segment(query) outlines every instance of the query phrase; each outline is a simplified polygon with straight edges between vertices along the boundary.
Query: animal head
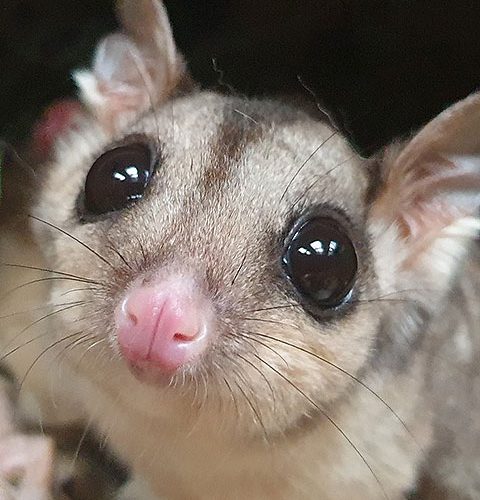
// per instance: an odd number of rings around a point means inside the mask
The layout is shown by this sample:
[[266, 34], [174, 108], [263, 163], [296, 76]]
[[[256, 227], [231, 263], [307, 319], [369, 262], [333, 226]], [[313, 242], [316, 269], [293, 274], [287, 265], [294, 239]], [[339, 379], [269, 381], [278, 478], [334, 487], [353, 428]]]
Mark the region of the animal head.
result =
[[118, 1], [123, 31], [107, 36], [97, 47], [92, 67], [74, 74], [87, 111], [74, 129], [58, 139], [52, 160], [41, 170], [41, 186], [32, 221], [51, 268], [62, 272], [65, 279], [52, 282], [52, 304], [65, 302], [65, 295], [80, 304], [52, 317], [55, 340], [64, 338], [72, 347], [66, 355], [71, 368], [109, 389], [130, 406], [152, 417], [170, 412], [180, 421], [201, 415], [253, 436], [284, 434], [342, 398], [359, 383], [355, 380], [371, 371], [405, 345], [405, 336], [421, 336], [423, 321], [441, 308], [478, 229], [480, 96], [474, 95], [443, 112], [409, 141], [389, 147], [381, 157], [366, 162], [356, 157], [340, 134], [286, 103], [229, 96], [201, 90], [190, 84], [186, 65], [176, 49], [164, 5], [156, 0]]

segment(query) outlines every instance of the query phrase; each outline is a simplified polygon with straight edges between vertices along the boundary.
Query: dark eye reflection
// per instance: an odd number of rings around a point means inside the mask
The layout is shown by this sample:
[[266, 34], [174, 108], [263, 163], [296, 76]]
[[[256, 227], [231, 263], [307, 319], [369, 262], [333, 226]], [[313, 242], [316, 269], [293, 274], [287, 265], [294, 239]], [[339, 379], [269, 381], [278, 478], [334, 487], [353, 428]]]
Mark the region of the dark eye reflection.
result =
[[142, 198], [145, 190], [150, 181], [153, 170], [151, 150], [146, 144], [138, 143], [116, 148], [104, 153], [92, 166], [87, 176], [85, 187], [85, 209], [92, 214], [102, 214], [123, 209]]
[[338, 307], [348, 299], [354, 286], [358, 265], [356, 252], [351, 240], [336, 220], [324, 217], [317, 217], [307, 221], [296, 231], [285, 249], [283, 260], [287, 276], [303, 299], [321, 308], [325, 309]]

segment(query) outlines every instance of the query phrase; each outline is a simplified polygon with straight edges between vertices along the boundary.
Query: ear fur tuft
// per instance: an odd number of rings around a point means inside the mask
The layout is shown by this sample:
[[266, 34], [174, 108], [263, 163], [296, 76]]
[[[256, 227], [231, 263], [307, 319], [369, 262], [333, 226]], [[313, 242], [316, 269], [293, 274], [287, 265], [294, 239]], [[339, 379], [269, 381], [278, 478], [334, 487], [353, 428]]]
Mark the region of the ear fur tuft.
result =
[[371, 216], [373, 221], [387, 227], [395, 224], [406, 249], [403, 266], [415, 270], [421, 265], [425, 267], [443, 266], [452, 269], [465, 253], [472, 239], [477, 237], [480, 226], [480, 92], [450, 107], [427, 125], [403, 147], [396, 145], [387, 150], [383, 163], [383, 188], [372, 206]]
[[104, 126], [110, 128], [120, 121], [160, 104], [169, 98], [180, 84], [185, 74], [185, 66], [182, 58], [176, 49], [166, 10], [162, 2], [155, 0], [119, 0], [116, 5], [124, 33], [115, 33], [107, 36], [98, 44], [91, 69], [74, 72], [74, 78], [80, 91], [80, 98]]

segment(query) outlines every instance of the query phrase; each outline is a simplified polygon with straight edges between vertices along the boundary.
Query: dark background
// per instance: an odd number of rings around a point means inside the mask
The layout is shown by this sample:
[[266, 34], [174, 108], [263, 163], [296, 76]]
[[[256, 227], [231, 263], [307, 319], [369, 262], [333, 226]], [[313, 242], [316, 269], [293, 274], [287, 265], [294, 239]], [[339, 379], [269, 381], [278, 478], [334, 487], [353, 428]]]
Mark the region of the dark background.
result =
[[[177, 42], [184, 53], [195, 78], [206, 86], [221, 87], [219, 79], [241, 93], [263, 95], [275, 92], [303, 91], [297, 79], [298, 74], [310, 86], [363, 154], [369, 154], [396, 136], [407, 134], [451, 103], [480, 87], [480, 22], [478, 0], [415, 1], [405, 0], [167, 0]], [[0, 0], [0, 136], [16, 144], [23, 138], [44, 107], [55, 98], [75, 93], [69, 75], [72, 69], [87, 64], [98, 36], [116, 26], [111, 0]], [[222, 80], [212, 64], [213, 57], [223, 74]]]

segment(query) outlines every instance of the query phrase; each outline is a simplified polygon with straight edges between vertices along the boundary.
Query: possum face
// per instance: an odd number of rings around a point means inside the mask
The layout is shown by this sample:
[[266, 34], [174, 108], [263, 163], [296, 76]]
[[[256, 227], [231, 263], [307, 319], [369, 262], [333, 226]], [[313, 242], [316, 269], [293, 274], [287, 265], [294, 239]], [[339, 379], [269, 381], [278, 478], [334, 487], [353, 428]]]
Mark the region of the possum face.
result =
[[472, 217], [478, 206], [479, 173], [474, 136], [464, 133], [478, 122], [479, 98], [475, 96], [440, 116], [408, 144], [391, 150], [380, 162], [367, 164], [354, 156], [337, 132], [284, 104], [243, 99], [190, 90], [178, 95], [185, 79], [183, 62], [175, 49], [163, 5], [156, 1], [119, 2], [127, 35], [113, 34], [100, 43], [92, 70], [76, 74], [82, 96], [92, 115], [57, 144], [55, 159], [42, 170], [44, 176], [33, 223], [52, 268], [83, 282], [55, 281], [52, 287], [52, 303], [64, 302], [66, 293], [82, 304], [54, 317], [55, 336], [71, 340], [73, 347], [66, 355], [71, 366], [139, 411], [154, 416], [184, 403], [192, 414], [218, 415], [255, 437], [286, 433], [314, 414], [320, 418], [366, 374], [395, 353], [406, 330], [418, 335], [419, 309], [432, 315], [445, 295], [477, 224]]

